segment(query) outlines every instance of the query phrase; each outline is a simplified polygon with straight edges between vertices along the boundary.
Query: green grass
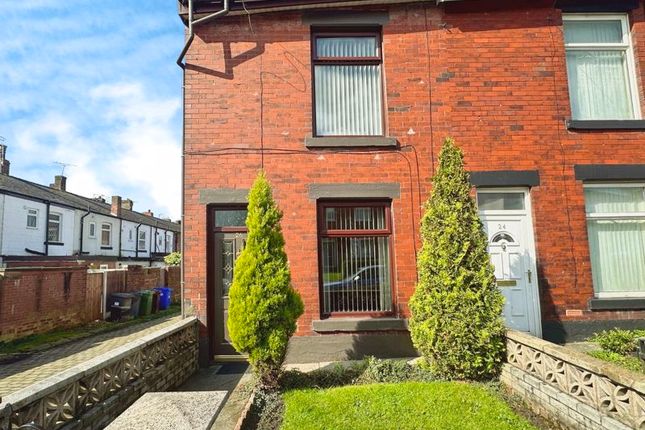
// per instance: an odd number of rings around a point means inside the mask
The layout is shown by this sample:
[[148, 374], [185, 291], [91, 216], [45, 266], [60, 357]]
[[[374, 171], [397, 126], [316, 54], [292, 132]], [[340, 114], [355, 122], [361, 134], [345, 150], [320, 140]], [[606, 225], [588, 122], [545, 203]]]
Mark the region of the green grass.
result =
[[645, 375], [645, 363], [638, 357], [629, 355], [629, 356], [619, 354], [615, 352], [601, 350], [589, 352], [588, 354], [594, 357], [617, 365], [635, 372], [644, 373]]
[[504, 430], [509, 429], [536, 429], [526, 419], [518, 415], [493, 391], [481, 385], [457, 382], [407, 382], [394, 384], [378, 384], [350, 386], [321, 390], [308, 389], [287, 391], [283, 396], [286, 408], [283, 421], [282, 430], [312, 430], [316, 429], [333, 430], [349, 429], [358, 430], [385, 430], [393, 429], [402, 430], [431, 429], [435, 430], [486, 429]]
[[55, 330], [44, 333], [31, 335], [7, 342], [0, 342], [0, 355], [31, 352], [35, 350], [40, 350], [66, 342], [90, 336], [109, 332], [153, 320], [178, 314], [180, 311], [180, 304], [172, 304], [168, 310], [158, 312], [158, 313], [121, 322], [112, 322], [102, 321], [94, 322], [75, 327]]

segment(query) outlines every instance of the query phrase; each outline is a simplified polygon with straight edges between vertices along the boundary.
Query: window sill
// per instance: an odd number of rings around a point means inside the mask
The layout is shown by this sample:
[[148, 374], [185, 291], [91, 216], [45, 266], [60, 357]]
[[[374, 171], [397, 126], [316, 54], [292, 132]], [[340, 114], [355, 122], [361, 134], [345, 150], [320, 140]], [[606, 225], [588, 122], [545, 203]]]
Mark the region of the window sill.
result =
[[566, 126], [568, 130], [592, 131], [595, 130], [622, 130], [645, 131], [645, 120], [636, 120], [566, 120]]
[[397, 147], [398, 145], [397, 138], [380, 136], [349, 136], [345, 137], [305, 137], [305, 147], [311, 148], [345, 147], [349, 148], [354, 147]]
[[46, 245], [51, 246], [64, 246], [64, 243], [60, 242], [46, 242]]
[[101, 246], [100, 249], [103, 250], [111, 250], [114, 248], [110, 246]]
[[399, 331], [408, 330], [407, 320], [398, 318], [331, 318], [323, 320], [314, 320], [312, 324], [314, 331], [319, 333], [342, 332], [381, 331], [395, 330]]
[[629, 297], [631, 298], [594, 298], [589, 301], [589, 306], [592, 311], [613, 310], [634, 310], [645, 309], [645, 297], [643, 298]]

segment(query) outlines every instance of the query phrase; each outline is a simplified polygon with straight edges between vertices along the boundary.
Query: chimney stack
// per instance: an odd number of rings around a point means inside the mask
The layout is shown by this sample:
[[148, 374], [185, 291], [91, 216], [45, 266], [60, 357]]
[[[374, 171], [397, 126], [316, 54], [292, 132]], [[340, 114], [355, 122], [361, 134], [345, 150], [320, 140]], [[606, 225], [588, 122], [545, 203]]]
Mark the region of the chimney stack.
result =
[[151, 217], [155, 216], [154, 215], [153, 213], [150, 209], [142, 213], [143, 215]]
[[66, 191], [66, 177], [61, 175], [55, 175], [55, 180], [53, 184], [50, 184], [50, 188], [53, 188], [62, 191]]
[[3, 144], [0, 144], [0, 174], [7, 175], [9, 175], [10, 169], [10, 163], [6, 158], [6, 156], [7, 146]]
[[112, 216], [121, 217], [122, 200], [120, 196], [112, 196], [111, 211]]
[[122, 203], [121, 207], [124, 209], [132, 211], [133, 209], [133, 202], [130, 198], [123, 200]]

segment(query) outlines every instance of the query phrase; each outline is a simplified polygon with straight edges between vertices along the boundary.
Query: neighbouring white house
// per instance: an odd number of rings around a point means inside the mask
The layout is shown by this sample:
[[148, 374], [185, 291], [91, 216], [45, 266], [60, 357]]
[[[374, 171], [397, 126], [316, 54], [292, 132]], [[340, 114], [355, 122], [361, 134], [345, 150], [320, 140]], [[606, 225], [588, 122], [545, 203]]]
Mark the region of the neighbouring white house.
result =
[[33, 259], [57, 257], [102, 258], [109, 260], [135, 262], [161, 260], [165, 255], [178, 249], [180, 224], [166, 219], [156, 218], [150, 210], [142, 213], [133, 211], [133, 201], [114, 195], [110, 204], [102, 198], [89, 198], [66, 191], [66, 176], [56, 176], [53, 184], [45, 186], [9, 175], [9, 161], [5, 159], [6, 146], [0, 144], [0, 258], [3, 263], [14, 259]]

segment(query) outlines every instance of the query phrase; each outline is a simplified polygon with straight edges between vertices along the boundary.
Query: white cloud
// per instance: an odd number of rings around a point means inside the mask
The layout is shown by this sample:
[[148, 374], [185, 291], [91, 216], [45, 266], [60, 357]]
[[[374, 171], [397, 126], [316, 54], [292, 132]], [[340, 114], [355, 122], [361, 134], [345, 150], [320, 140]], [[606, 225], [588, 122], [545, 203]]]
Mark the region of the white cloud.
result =
[[0, 93], [0, 134], [6, 138], [13, 175], [47, 185], [60, 170], [55, 161], [73, 164], [66, 168], [68, 190], [87, 196], [116, 194], [134, 199], [136, 211], [149, 209], [177, 219], [180, 215], [181, 72], [174, 62], [183, 43], [183, 28], [173, 3], [146, 0], [130, 3], [119, 0], [103, 0], [91, 3], [83, 0], [31, 0], [17, 3], [10, 8], [0, 8], [0, 20], [11, 24], [0, 27]]

